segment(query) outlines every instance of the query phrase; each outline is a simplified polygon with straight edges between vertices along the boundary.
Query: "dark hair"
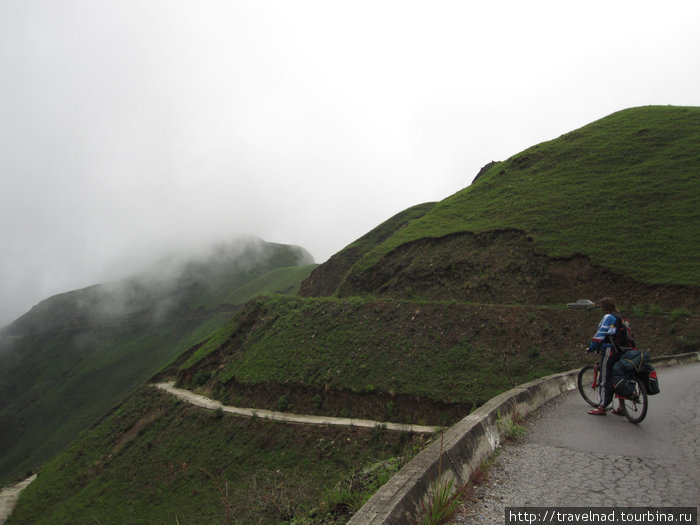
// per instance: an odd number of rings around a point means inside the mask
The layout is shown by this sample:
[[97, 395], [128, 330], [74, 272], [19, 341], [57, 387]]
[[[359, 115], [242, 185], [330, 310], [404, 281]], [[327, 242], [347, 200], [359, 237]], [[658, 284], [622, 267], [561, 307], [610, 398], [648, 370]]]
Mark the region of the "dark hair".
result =
[[607, 313], [612, 313], [618, 311], [614, 299], [608, 297], [599, 300], [599, 304], [603, 311]]

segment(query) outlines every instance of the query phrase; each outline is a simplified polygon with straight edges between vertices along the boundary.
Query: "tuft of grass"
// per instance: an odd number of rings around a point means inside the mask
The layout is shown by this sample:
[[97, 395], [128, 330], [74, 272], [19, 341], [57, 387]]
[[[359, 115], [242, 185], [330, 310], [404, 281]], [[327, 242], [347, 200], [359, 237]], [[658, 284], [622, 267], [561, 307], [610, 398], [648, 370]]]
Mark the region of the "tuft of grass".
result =
[[289, 397], [285, 394], [283, 394], [283, 395], [279, 397], [277, 404], [277, 408], [279, 411], [284, 412], [288, 410], [289, 408]]
[[468, 484], [458, 487], [454, 485], [455, 478], [451, 476], [443, 476], [442, 471], [442, 462], [444, 434], [440, 434], [440, 457], [437, 481], [432, 489], [428, 493], [421, 503], [421, 514], [416, 523], [422, 525], [439, 525], [447, 523], [453, 516], [467, 493], [469, 486]]
[[454, 488], [454, 478], [450, 478], [445, 480], [440, 480], [428, 495], [426, 500], [422, 504], [422, 510], [423, 514], [421, 518], [417, 523], [424, 525], [439, 525], [447, 523], [454, 515], [462, 501], [467, 490], [467, 486]]
[[516, 440], [523, 436], [526, 432], [526, 428], [521, 424], [521, 420], [515, 412], [510, 416], [502, 417], [499, 410], [497, 413], [497, 419], [496, 423], [500, 433], [508, 440]]
[[643, 317], [646, 313], [647, 312], [647, 308], [643, 305], [634, 305], [632, 308], [632, 312], [635, 317], [639, 317], [639, 318]]
[[691, 313], [688, 309], [682, 308], [676, 308], [678, 309], [674, 309], [671, 313], [671, 319], [674, 323], [675, 322], [683, 318], [690, 317]]

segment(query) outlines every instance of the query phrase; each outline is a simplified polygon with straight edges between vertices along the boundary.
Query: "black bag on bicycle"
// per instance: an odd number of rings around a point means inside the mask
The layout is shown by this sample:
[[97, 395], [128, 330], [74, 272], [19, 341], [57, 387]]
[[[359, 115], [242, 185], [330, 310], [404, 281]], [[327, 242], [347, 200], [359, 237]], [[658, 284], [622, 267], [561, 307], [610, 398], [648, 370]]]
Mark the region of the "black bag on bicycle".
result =
[[[660, 390], [657, 373], [651, 364], [651, 358], [648, 353], [634, 349], [626, 351], [615, 364], [613, 368], [614, 385], [617, 385], [619, 379], [627, 378], [627, 384], [635, 375], [644, 383], [648, 395], [654, 395], [660, 393]], [[625, 383], [621, 381], [619, 389], [615, 386], [615, 392], [619, 395], [626, 396], [621, 392], [629, 390]]]
[[634, 380], [630, 377], [626, 376], [613, 376], [613, 385], [614, 393], [620, 396], [624, 397], [628, 397], [632, 395], [635, 389], [636, 384]]
[[[640, 373], [643, 367], [650, 366], [650, 355], [646, 352], [635, 349], [629, 349], [623, 353], [615, 364], [613, 370], [615, 371], [614, 375], [628, 375], [634, 373]], [[622, 373], [617, 373], [618, 370]]]
[[660, 389], [657, 372], [656, 371], [651, 364], [645, 364], [642, 368], [638, 374], [640, 378], [645, 384], [648, 395], [655, 395], [660, 393]]

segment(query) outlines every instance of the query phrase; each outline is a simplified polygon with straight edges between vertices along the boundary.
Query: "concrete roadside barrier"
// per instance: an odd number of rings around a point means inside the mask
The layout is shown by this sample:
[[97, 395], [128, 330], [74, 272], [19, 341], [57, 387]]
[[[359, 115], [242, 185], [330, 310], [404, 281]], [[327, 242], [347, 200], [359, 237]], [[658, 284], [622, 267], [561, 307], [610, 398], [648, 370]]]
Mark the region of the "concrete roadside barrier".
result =
[[[412, 523], [419, 514], [422, 502], [439, 482], [446, 482], [452, 478], [454, 488], [464, 485], [476, 468], [486, 460], [500, 444], [506, 423], [515, 416], [523, 417], [562, 393], [575, 388], [579, 369], [547, 376], [516, 387], [495, 397], [444, 432], [442, 439], [435, 442], [422, 451], [381, 487], [349, 521], [348, 525], [388, 525]], [[700, 361], [700, 351], [686, 354], [660, 357], [651, 360], [657, 368]], [[663, 375], [660, 380], [663, 395]]]

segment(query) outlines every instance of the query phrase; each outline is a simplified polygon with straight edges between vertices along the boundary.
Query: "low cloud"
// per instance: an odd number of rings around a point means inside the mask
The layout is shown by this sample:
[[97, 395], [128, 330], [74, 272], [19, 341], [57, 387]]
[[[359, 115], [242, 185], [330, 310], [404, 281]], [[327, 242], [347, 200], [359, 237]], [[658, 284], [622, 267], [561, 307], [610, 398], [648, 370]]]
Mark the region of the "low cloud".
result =
[[435, 4], [407, 1], [335, 3], [311, 0], [292, 2], [269, 0], [248, 3], [143, 1], [138, 3], [35, 0], [0, 3], [0, 190], [0, 327], [50, 295], [128, 276], [173, 246], [194, 247], [251, 233], [268, 241], [304, 246], [320, 263], [384, 220], [415, 204], [442, 199], [467, 186], [483, 164], [507, 157], [624, 108], [649, 104], [696, 105], [700, 84], [698, 63], [700, 3], [685, 1], [663, 4], [625, 0], [601, 7], [551, 1], [534, 4], [447, 1]]

